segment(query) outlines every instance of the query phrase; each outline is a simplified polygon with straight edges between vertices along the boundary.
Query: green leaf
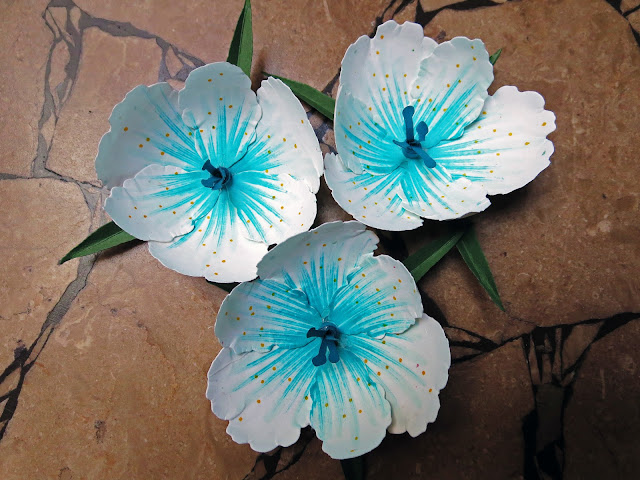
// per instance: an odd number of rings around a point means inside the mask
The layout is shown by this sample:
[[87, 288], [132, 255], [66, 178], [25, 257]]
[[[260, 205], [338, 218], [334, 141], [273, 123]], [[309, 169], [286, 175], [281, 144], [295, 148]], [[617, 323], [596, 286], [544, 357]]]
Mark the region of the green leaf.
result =
[[447, 253], [454, 247], [463, 235], [464, 231], [460, 230], [456, 230], [443, 235], [423, 247], [415, 253], [410, 256], [403, 262], [414, 278], [417, 282]]
[[457, 243], [457, 247], [464, 260], [478, 280], [488, 293], [491, 298], [502, 311], [505, 310], [500, 298], [495, 282], [486, 258], [478, 241], [473, 225], [470, 225], [464, 234]]
[[227, 62], [231, 63], [241, 68], [246, 75], [250, 76], [253, 52], [252, 17], [250, 0], [245, 0], [244, 6], [237, 23], [232, 40], [227, 58]]
[[501, 54], [502, 50], [501, 48], [488, 58], [490, 59], [489, 60], [492, 65], [495, 65]]
[[297, 97], [315, 109], [324, 116], [330, 120], [334, 120], [335, 100], [331, 97], [308, 85], [276, 75], [271, 74], [264, 72], [264, 75], [274, 77], [280, 80], [288, 86]]
[[364, 456], [363, 456], [353, 458], [341, 460], [341, 464], [344, 475], [346, 480], [365, 480], [365, 465]]
[[136, 238], [124, 231], [112, 221], [102, 226], [92, 233], [84, 240], [64, 256], [59, 262], [60, 265], [71, 259], [96, 253], [136, 239]]

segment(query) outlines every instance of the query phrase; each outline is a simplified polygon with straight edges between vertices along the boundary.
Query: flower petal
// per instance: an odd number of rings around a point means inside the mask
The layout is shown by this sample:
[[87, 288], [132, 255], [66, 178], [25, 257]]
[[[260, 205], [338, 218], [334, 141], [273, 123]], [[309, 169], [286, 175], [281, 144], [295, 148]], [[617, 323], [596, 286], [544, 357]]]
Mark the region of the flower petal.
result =
[[370, 336], [376, 337], [392, 333], [401, 333], [414, 324], [416, 319], [421, 316], [423, 309], [421, 298], [414, 280], [402, 263], [386, 255], [381, 255], [374, 257], [368, 257], [361, 262], [358, 268], [349, 275], [349, 283], [340, 289], [335, 296], [331, 316], [327, 319], [336, 325], [341, 334], [352, 335], [365, 332]]
[[347, 277], [367, 255], [371, 255], [377, 244], [377, 237], [358, 222], [331, 222], [322, 225], [314, 230], [297, 235], [278, 245], [266, 255], [258, 265], [258, 274], [261, 279], [271, 278], [282, 282], [292, 289], [298, 288], [306, 294], [310, 304], [322, 315], [330, 303], [336, 291], [347, 281]]
[[257, 264], [267, 251], [267, 245], [262, 242], [255, 242], [246, 238], [246, 227], [240, 224], [237, 211], [229, 199], [229, 191], [224, 189], [220, 191], [218, 199], [208, 215], [201, 217], [195, 224], [191, 232], [169, 243], [149, 242], [150, 253], [167, 267], [186, 275], [195, 276], [204, 276], [209, 280], [217, 282], [238, 282], [254, 279], [257, 273]]
[[383, 125], [392, 131], [398, 137], [403, 131], [402, 109], [407, 105], [407, 94], [418, 72], [420, 61], [432, 53], [437, 44], [432, 39], [424, 37], [422, 26], [409, 22], [399, 25], [392, 20], [379, 26], [373, 39], [363, 35], [349, 47], [342, 62], [342, 68], [340, 76], [340, 90], [337, 101], [336, 111], [342, 110], [341, 101], [341, 93], [349, 93], [376, 112], [383, 121]]
[[281, 348], [292, 348], [307, 344], [311, 340], [305, 336], [311, 327], [318, 327], [323, 321], [309, 305], [306, 296], [299, 290], [293, 290], [278, 281], [257, 279], [251, 282], [243, 283], [234, 288], [221, 305], [215, 327], [215, 333], [223, 347], [227, 347], [238, 353], [254, 350], [263, 352], [271, 349], [276, 345]]
[[424, 145], [427, 149], [436, 145], [442, 141], [460, 136], [466, 126], [475, 120], [480, 113], [487, 95], [487, 89], [493, 80], [493, 67], [489, 61], [489, 56], [482, 41], [458, 37], [437, 46], [432, 55], [422, 61], [419, 74], [411, 88], [410, 94], [413, 98], [416, 106], [414, 122], [425, 121], [429, 129]]
[[141, 240], [169, 241], [188, 232], [193, 229], [193, 218], [198, 218], [198, 212], [204, 209], [209, 209], [217, 202], [218, 192], [210, 189], [203, 188], [200, 182], [205, 173], [199, 171], [187, 172], [179, 167], [152, 164], [146, 167], [133, 178], [125, 181], [122, 187], [114, 187], [105, 203], [105, 210], [122, 229]]
[[369, 173], [355, 174], [344, 166], [341, 156], [330, 153], [325, 156], [325, 179], [332, 192], [333, 197], [341, 207], [359, 221], [374, 228], [395, 231], [411, 230], [420, 227], [423, 222], [419, 216], [402, 208], [401, 185], [401, 176], [405, 170], [398, 169], [386, 175], [373, 175]]
[[406, 163], [406, 171], [401, 178], [402, 188], [400, 194], [403, 198], [403, 205], [406, 210], [411, 211], [427, 219], [442, 220], [461, 218], [466, 215], [484, 210], [490, 205], [490, 201], [486, 198], [486, 192], [481, 185], [474, 183], [463, 177], [454, 180], [444, 167], [438, 164], [433, 168], [426, 167], [423, 162], [416, 161]]
[[385, 391], [385, 396], [391, 405], [392, 422], [389, 428], [389, 433], [402, 433], [407, 432], [414, 437], [424, 432], [428, 423], [435, 421], [439, 408], [438, 392], [446, 385], [451, 359], [448, 341], [441, 326], [432, 318], [424, 314], [415, 324], [401, 335], [388, 335], [381, 339], [375, 339], [363, 336], [346, 336], [342, 345], [344, 349], [351, 351], [354, 355], [367, 360], [367, 366], [377, 375], [377, 379]]
[[[371, 107], [367, 107], [364, 103], [348, 92], [343, 91], [338, 98], [335, 127], [336, 143], [337, 148], [349, 169], [358, 173], [386, 174], [392, 171], [406, 160], [401, 148], [393, 143], [394, 139], [404, 140], [405, 134], [397, 134], [393, 131], [396, 126], [388, 126]], [[393, 106], [398, 108], [402, 110], [403, 106]], [[404, 123], [400, 124], [404, 132]]]
[[193, 138], [189, 136], [190, 129], [184, 124], [178, 107], [177, 94], [167, 83], [159, 83], [149, 87], [141, 85], [130, 91], [122, 102], [115, 106], [109, 120], [111, 128], [101, 139], [96, 162], [97, 177], [109, 188], [122, 185], [125, 180], [132, 177], [150, 164], [173, 165], [187, 170], [200, 169], [203, 163], [195, 148]]
[[257, 93], [257, 99], [263, 113], [262, 117], [256, 128], [256, 141], [249, 146], [247, 154], [233, 167], [240, 171], [265, 171], [269, 173], [288, 174], [297, 180], [305, 183], [311, 192], [316, 193], [319, 187], [319, 178], [322, 174], [322, 155], [316, 135], [301, 104], [288, 87], [278, 79], [270, 78], [263, 81]]
[[323, 441], [322, 449], [334, 459], [350, 458], [362, 455], [377, 447], [385, 436], [387, 427], [391, 424], [390, 405], [384, 397], [384, 391], [375, 379], [370, 376], [370, 371], [357, 357], [347, 350], [340, 349], [340, 360], [336, 363], [328, 362], [318, 368], [317, 377], [311, 388], [311, 395], [313, 402], [310, 421], [319, 439]]
[[225, 62], [220, 62], [203, 66], [192, 71], [186, 81], [184, 89], [179, 92], [179, 104], [183, 112], [183, 120], [193, 131], [198, 151], [203, 158], [208, 158], [215, 167], [223, 166], [228, 168], [245, 155], [248, 144], [255, 139], [255, 127], [261, 116], [261, 109], [251, 88], [250, 80], [239, 67]]
[[228, 189], [230, 200], [236, 210], [239, 221], [244, 226], [242, 234], [251, 240], [274, 244], [302, 231], [307, 231], [313, 223], [317, 210], [316, 198], [303, 181], [295, 179], [285, 173], [278, 174], [266, 173], [262, 171], [246, 171], [237, 173], [238, 163], [230, 169], [232, 173], [232, 181]]
[[460, 138], [452, 141], [444, 142], [429, 150], [429, 154], [449, 171], [453, 178], [465, 177], [484, 186], [490, 195], [508, 193], [527, 184], [549, 165], [549, 158], [554, 150], [553, 144], [545, 137], [555, 129], [555, 114], [544, 109], [544, 99], [536, 92], [519, 92], [515, 86], [506, 86], [499, 89], [494, 95], [487, 98], [480, 116], [477, 121], [468, 126]]
[[309, 424], [309, 414], [312, 402], [309, 393], [309, 386], [316, 373], [316, 369], [313, 365], [311, 359], [317, 352], [317, 341], [300, 348], [292, 349], [275, 348], [267, 353], [252, 352], [237, 354], [228, 348], [223, 348], [210, 367], [208, 374], [207, 398], [211, 401], [212, 411], [219, 417], [230, 421], [227, 431], [236, 443], [248, 443], [255, 451], [266, 452], [278, 446], [289, 446], [297, 440], [301, 429]]

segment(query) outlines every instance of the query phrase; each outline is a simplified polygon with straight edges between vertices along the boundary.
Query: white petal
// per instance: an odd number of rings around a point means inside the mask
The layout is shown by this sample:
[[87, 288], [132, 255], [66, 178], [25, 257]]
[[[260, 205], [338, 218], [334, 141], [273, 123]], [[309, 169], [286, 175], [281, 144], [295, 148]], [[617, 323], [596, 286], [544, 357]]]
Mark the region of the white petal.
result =
[[227, 189], [230, 200], [236, 210], [236, 214], [242, 226], [243, 235], [251, 240], [271, 244], [278, 243], [295, 234], [309, 229], [313, 223], [317, 211], [316, 198], [303, 181], [295, 179], [285, 173], [276, 174], [259, 171], [236, 171], [240, 169], [237, 163], [230, 170], [232, 174], [232, 180]]
[[358, 174], [352, 172], [345, 167], [340, 156], [330, 153], [325, 156], [325, 179], [332, 192], [333, 197], [341, 207], [359, 221], [371, 227], [394, 231], [410, 230], [420, 227], [423, 222], [419, 216], [402, 208], [401, 185], [400, 177], [404, 170], [398, 169], [386, 175], [373, 175], [368, 173]]
[[258, 103], [262, 109], [263, 115], [256, 129], [256, 141], [250, 145], [246, 156], [240, 160], [236, 166], [240, 170], [268, 171], [270, 173], [287, 174], [306, 184], [311, 192], [316, 193], [319, 187], [319, 178], [322, 173], [322, 156], [317, 138], [301, 104], [288, 87], [278, 79], [270, 78], [263, 81], [257, 93]]
[[421, 161], [411, 161], [406, 163], [406, 168], [401, 178], [403, 203], [404, 208], [428, 219], [437, 220], [446, 220], [458, 218], [484, 210], [491, 204], [486, 197], [486, 192], [482, 186], [474, 183], [463, 177], [454, 180], [446, 170], [436, 162], [436, 167], [428, 168]]
[[234, 353], [231, 349], [223, 348], [211, 365], [208, 375], [207, 397], [211, 402], [213, 412], [219, 417], [230, 421], [227, 431], [236, 443], [248, 443], [255, 451], [266, 452], [278, 446], [289, 446], [297, 440], [301, 429], [309, 424], [309, 413], [312, 404], [309, 392], [309, 386], [317, 371], [310, 360], [317, 352], [317, 342], [310, 342], [307, 346], [290, 350], [276, 348], [267, 353], [250, 352], [241, 354]]
[[318, 438], [323, 441], [322, 449], [334, 459], [351, 458], [365, 454], [380, 444], [391, 421], [390, 405], [384, 397], [384, 391], [370, 371], [361, 360], [348, 350], [340, 349], [340, 359], [336, 364], [328, 362], [319, 367], [316, 379], [311, 388], [313, 403], [310, 420]]
[[[376, 174], [390, 173], [406, 160], [401, 148], [393, 142], [394, 138], [402, 142], [405, 138], [404, 124], [401, 124], [403, 134], [396, 134], [384, 122], [372, 107], [368, 107], [348, 92], [343, 91], [339, 98], [339, 108], [337, 108], [335, 125], [336, 145], [341, 157], [350, 170], [359, 173], [366, 172]], [[402, 105], [396, 107], [402, 112]]]
[[195, 276], [204, 276], [209, 280], [217, 282], [238, 282], [250, 280], [257, 276], [257, 264], [267, 251], [267, 245], [262, 242], [255, 242], [246, 238], [246, 227], [240, 224], [237, 211], [229, 199], [229, 190], [223, 189], [209, 215], [199, 218], [191, 232], [169, 243], [149, 242], [150, 253], [167, 267], [186, 275]]
[[488, 97], [478, 120], [466, 128], [463, 135], [459, 139], [443, 143], [429, 150], [429, 154], [449, 171], [453, 178], [465, 177], [481, 184], [491, 195], [508, 193], [527, 184], [549, 165], [549, 158], [554, 150], [553, 144], [545, 137], [555, 129], [555, 114], [544, 109], [544, 99], [537, 92], [519, 92], [517, 88], [512, 86], [501, 87], [493, 96]]
[[415, 122], [425, 121], [430, 129], [422, 146], [429, 148], [444, 140], [455, 138], [462, 134], [464, 127], [476, 119], [480, 113], [487, 95], [487, 89], [493, 80], [493, 67], [489, 61], [489, 56], [482, 41], [458, 37], [436, 46], [432, 55], [422, 61], [419, 75], [411, 89], [410, 94], [416, 103]]
[[377, 244], [377, 237], [358, 222], [329, 222], [311, 231], [299, 234], [278, 245], [265, 256], [258, 266], [258, 274], [261, 279], [271, 278], [283, 282], [291, 288], [298, 288], [306, 294], [310, 303], [321, 315], [329, 305], [335, 293], [347, 280], [347, 276], [366, 256], [370, 256]]
[[[421, 60], [431, 54], [437, 44], [432, 40], [424, 37], [423, 30], [419, 24], [409, 22], [399, 25], [394, 21], [390, 20], [379, 26], [373, 39], [364, 35], [348, 48], [342, 63], [340, 78], [340, 89], [358, 98], [368, 106], [374, 107], [381, 117], [389, 121], [399, 115], [397, 119], [402, 120], [401, 111], [389, 112], [384, 104], [389, 101], [389, 94], [396, 105], [404, 102], [404, 93], [416, 78]], [[337, 101], [340, 102], [340, 94]]]
[[201, 179], [205, 177], [202, 171], [186, 172], [181, 168], [173, 166], [164, 166], [152, 164], [146, 167], [133, 178], [125, 181], [122, 187], [114, 187], [105, 203], [105, 210], [121, 228], [137, 238], [144, 240], [169, 241], [193, 230], [193, 220], [203, 208], [208, 208], [217, 201], [218, 192], [201, 186]]
[[231, 348], [236, 354], [253, 350], [266, 352], [276, 345], [281, 348], [292, 348], [307, 344], [310, 340], [306, 336], [309, 329], [319, 327], [322, 321], [317, 312], [309, 306], [306, 296], [299, 290], [291, 289], [280, 282], [257, 279], [251, 282], [242, 283], [232, 290], [222, 303], [215, 326], [215, 333], [222, 346]]
[[415, 319], [421, 315], [423, 310], [422, 301], [413, 277], [402, 263], [386, 255], [381, 255], [374, 257], [367, 257], [349, 276], [349, 283], [338, 291], [333, 301], [331, 313], [327, 320], [335, 324], [340, 332], [349, 336], [365, 332], [368, 336], [377, 337], [387, 334], [400, 334], [415, 323]]
[[183, 123], [177, 100], [178, 94], [166, 83], [160, 83], [149, 87], [140, 85], [128, 93], [123, 101], [115, 106], [109, 120], [112, 129], [101, 138], [96, 163], [98, 177], [108, 189], [122, 184], [126, 179], [131, 178], [149, 164], [172, 165], [189, 170], [194, 169], [199, 170], [203, 163], [195, 148], [193, 137], [189, 135], [190, 129]]
[[215, 167], [223, 166], [228, 168], [245, 155], [248, 144], [255, 139], [255, 127], [261, 116], [261, 110], [258, 104], [249, 79], [239, 68], [224, 61], [203, 66], [192, 71], [186, 81], [184, 89], [179, 92], [179, 104], [183, 112], [183, 120], [192, 129], [196, 142], [196, 147], [203, 158], [208, 158]]
[[417, 323], [401, 335], [388, 335], [381, 339], [359, 336], [347, 336], [344, 340], [344, 348], [367, 360], [367, 366], [371, 368], [385, 392], [386, 398], [391, 403], [392, 422], [389, 428], [389, 433], [402, 433], [407, 432], [414, 437], [426, 431], [427, 424], [435, 420], [439, 409], [438, 393], [446, 385], [451, 360], [448, 342], [440, 325], [424, 313]]

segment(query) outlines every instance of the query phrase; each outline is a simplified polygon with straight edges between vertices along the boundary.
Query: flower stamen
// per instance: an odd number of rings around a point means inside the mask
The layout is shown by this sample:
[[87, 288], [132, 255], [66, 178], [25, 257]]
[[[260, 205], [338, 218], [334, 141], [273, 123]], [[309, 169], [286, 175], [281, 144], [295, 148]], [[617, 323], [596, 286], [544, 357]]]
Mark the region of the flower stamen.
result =
[[422, 147], [421, 142], [424, 141], [428, 132], [428, 125], [423, 121], [419, 122], [415, 127], [415, 131], [419, 135], [416, 141], [414, 134], [414, 125], [413, 116], [416, 109], [410, 105], [403, 109], [402, 113], [404, 118], [406, 136], [406, 140], [402, 142], [394, 139], [393, 142], [402, 148], [403, 153], [406, 158], [413, 159], [422, 159], [425, 165], [429, 168], [433, 168], [437, 165], [435, 162]]
[[228, 168], [222, 167], [215, 167], [211, 164], [210, 160], [206, 160], [201, 170], [207, 170], [211, 175], [211, 177], [201, 181], [202, 185], [206, 187], [214, 190], [218, 190], [223, 188], [227, 184], [228, 184], [232, 177], [231, 173]]
[[326, 321], [320, 329], [310, 328], [307, 334], [307, 338], [316, 337], [322, 338], [318, 355], [312, 358], [313, 365], [317, 367], [325, 364], [327, 359], [326, 352], [329, 352], [328, 358], [331, 363], [337, 363], [339, 360], [339, 355], [337, 347], [338, 344], [339, 332], [336, 326]]

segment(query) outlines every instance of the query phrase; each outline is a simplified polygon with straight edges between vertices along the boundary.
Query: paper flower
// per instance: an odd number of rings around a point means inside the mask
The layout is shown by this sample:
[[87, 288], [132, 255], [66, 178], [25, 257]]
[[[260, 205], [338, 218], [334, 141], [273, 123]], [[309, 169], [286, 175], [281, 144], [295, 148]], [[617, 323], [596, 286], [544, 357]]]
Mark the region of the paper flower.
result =
[[486, 209], [490, 203], [485, 195], [504, 194], [524, 186], [548, 165], [554, 145], [545, 137], [555, 129], [555, 115], [544, 109], [544, 99], [536, 92], [520, 92], [513, 86], [502, 87], [492, 96], [488, 96], [487, 89], [493, 79], [493, 68], [483, 42], [460, 37], [441, 44], [424, 37], [421, 25], [388, 21], [379, 27], [374, 38], [360, 37], [347, 51], [342, 63], [334, 126], [338, 155], [328, 154], [325, 159], [325, 177], [336, 201], [356, 219], [370, 226], [387, 230], [407, 230], [419, 227], [423, 218], [438, 220], [454, 219]]
[[323, 450], [338, 460], [358, 456], [375, 448], [385, 436], [385, 432], [419, 434], [426, 430], [427, 423], [435, 420], [439, 406], [438, 393], [446, 384], [450, 359], [448, 343], [440, 324], [423, 313], [421, 300], [412, 277], [401, 263], [387, 256], [372, 256], [378, 239], [359, 222], [328, 223], [283, 242], [267, 254], [258, 266], [259, 279], [237, 286], [221, 305], [214, 330], [223, 347], [209, 369], [207, 395], [217, 416], [230, 421], [227, 431], [237, 443], [249, 443], [254, 450], [265, 452], [279, 445], [288, 446], [296, 441], [302, 428], [310, 424], [323, 442]]
[[251, 89], [251, 82], [241, 69], [228, 63], [215, 63], [195, 69], [189, 76], [183, 90], [176, 92], [166, 83], [136, 87], [114, 109], [110, 119], [111, 129], [101, 140], [96, 165], [99, 179], [112, 190], [104, 208], [122, 229], [140, 239], [149, 241], [150, 253], [166, 266], [186, 275], [199, 276], [218, 282], [244, 281], [255, 277], [257, 264], [267, 251], [268, 246], [310, 228], [316, 213], [316, 198], [322, 167], [322, 158], [317, 139], [300, 103], [281, 81], [271, 78], [263, 82], [256, 95]]

